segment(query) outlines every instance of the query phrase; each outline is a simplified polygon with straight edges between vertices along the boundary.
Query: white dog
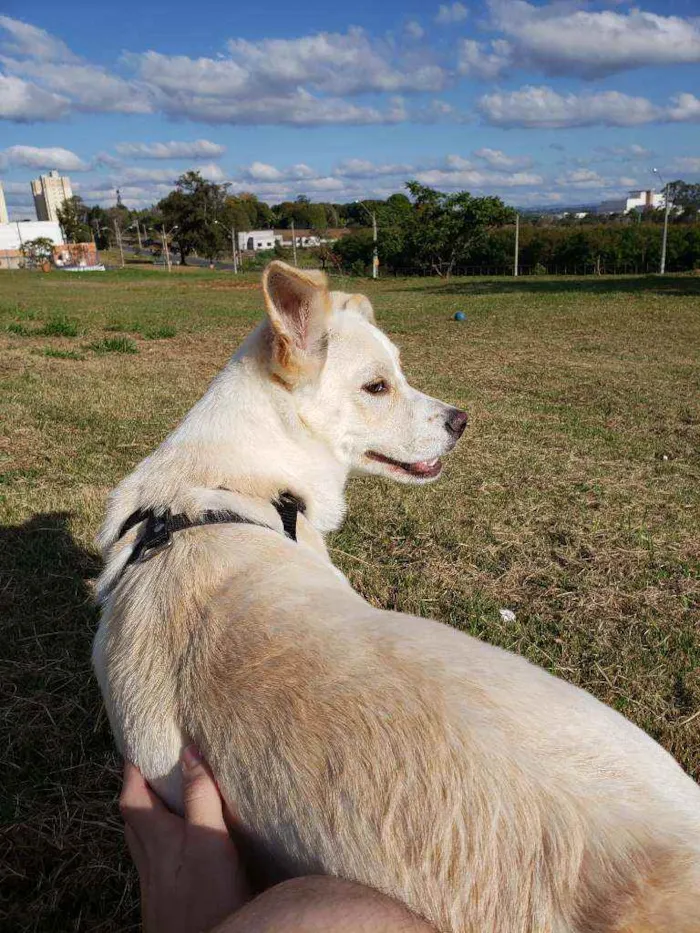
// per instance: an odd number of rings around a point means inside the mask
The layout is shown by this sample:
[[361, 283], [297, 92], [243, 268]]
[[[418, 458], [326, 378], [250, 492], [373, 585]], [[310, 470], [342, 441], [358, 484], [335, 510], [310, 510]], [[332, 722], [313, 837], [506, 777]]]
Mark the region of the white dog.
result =
[[327, 873], [368, 884], [404, 902], [443, 931], [483, 933], [693, 933], [700, 931], [700, 790], [665, 751], [628, 721], [587, 694], [516, 657], [433, 621], [375, 609], [356, 594], [328, 559], [322, 536], [343, 520], [345, 483], [352, 469], [419, 483], [434, 479], [465, 426], [465, 414], [410, 388], [401, 372], [397, 350], [376, 327], [366, 298], [328, 293], [323, 277], [273, 262], [263, 277], [268, 316], [172, 434], [113, 492], [99, 540], [107, 564], [98, 584], [103, 614], [94, 652], [95, 666], [118, 745], [173, 808], [181, 806], [178, 761], [183, 744], [196, 741], [258, 848], [281, 874]]

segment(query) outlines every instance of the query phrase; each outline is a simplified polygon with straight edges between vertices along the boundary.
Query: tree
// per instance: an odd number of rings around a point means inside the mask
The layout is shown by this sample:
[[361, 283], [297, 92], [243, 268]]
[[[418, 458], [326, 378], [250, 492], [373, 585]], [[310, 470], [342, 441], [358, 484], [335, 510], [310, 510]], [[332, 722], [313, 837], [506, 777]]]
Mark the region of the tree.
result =
[[681, 210], [679, 219], [685, 221], [696, 221], [700, 212], [700, 183], [692, 184], [687, 183], [680, 179], [671, 182], [666, 186], [665, 190], [673, 207]]
[[64, 238], [69, 242], [75, 243], [86, 242], [92, 239], [87, 221], [88, 211], [87, 207], [79, 196], [73, 196], [63, 202], [57, 212], [58, 220], [63, 232]]
[[296, 228], [312, 230], [317, 232], [326, 230], [329, 224], [329, 217], [331, 220], [338, 215], [330, 204], [319, 202], [311, 202], [307, 196], [301, 194], [293, 201], [283, 202], [272, 209], [278, 226], [285, 229], [290, 228], [293, 222]]
[[94, 239], [98, 249], [108, 249], [110, 241], [109, 215], [105, 209], [97, 205], [93, 205], [88, 208], [86, 214], [86, 222]]
[[334, 244], [334, 253], [345, 268], [363, 275], [371, 263], [373, 247], [373, 239], [370, 231], [360, 230], [343, 237]]
[[39, 237], [31, 240], [25, 241], [22, 245], [21, 251], [27, 263], [30, 268], [38, 266], [47, 261], [51, 261], [53, 254], [53, 242], [50, 238], [44, 237]]
[[450, 194], [443, 193], [411, 180], [406, 186], [413, 198], [413, 208], [406, 237], [406, 259], [441, 276], [449, 276], [457, 264], [468, 262], [475, 252], [486, 240], [490, 229], [514, 221], [515, 212], [496, 197], [473, 197], [466, 191]]
[[201, 253], [211, 262], [227, 248], [227, 232], [224, 228], [228, 185], [209, 182], [197, 171], [187, 171], [176, 180], [176, 189], [159, 202], [158, 207], [162, 215], [166, 233], [172, 231], [172, 237], [180, 254], [180, 264], [185, 265], [187, 256], [194, 251]]

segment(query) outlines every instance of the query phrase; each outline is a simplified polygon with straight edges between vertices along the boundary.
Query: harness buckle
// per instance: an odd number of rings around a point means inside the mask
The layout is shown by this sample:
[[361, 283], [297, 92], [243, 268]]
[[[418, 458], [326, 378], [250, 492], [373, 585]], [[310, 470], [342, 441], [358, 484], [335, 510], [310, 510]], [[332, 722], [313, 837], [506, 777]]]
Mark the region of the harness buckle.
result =
[[150, 514], [142, 537], [137, 546], [138, 553], [135, 559], [140, 562], [144, 562], [171, 547], [173, 540], [170, 520], [171, 516], [168, 509], [162, 516]]

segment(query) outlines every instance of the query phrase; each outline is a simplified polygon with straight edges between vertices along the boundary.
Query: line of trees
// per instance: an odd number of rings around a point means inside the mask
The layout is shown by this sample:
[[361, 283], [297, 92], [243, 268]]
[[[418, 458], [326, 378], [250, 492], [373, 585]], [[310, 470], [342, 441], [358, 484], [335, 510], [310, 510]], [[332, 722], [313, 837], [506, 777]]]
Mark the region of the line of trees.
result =
[[[311, 230], [322, 239], [330, 228], [347, 227], [349, 234], [304, 255], [318, 265], [364, 274], [372, 267], [373, 237], [368, 225], [370, 213], [377, 217], [379, 264], [391, 273], [448, 275], [471, 268], [509, 269], [513, 265], [515, 211], [496, 197], [474, 197], [467, 192], [446, 194], [411, 180], [406, 185], [407, 193], [395, 193], [386, 199], [341, 204], [313, 203], [303, 196], [271, 207], [249, 193], [231, 195], [228, 185], [208, 181], [192, 170], [178, 177], [173, 191], [151, 208], [133, 212], [120, 203], [110, 209], [85, 205], [78, 196], [66, 202], [58, 215], [67, 240], [80, 243], [93, 238], [100, 250], [126, 241], [157, 253], [166, 237], [183, 265], [193, 253], [212, 261], [231, 252], [231, 232], [275, 227]], [[530, 213], [521, 214], [519, 264], [529, 271], [551, 271], [576, 268], [602, 272], [626, 269], [642, 271], [659, 266], [664, 210], [651, 210], [638, 214], [578, 218]], [[700, 268], [700, 186], [678, 181], [666, 186], [673, 205], [668, 232], [667, 271], [685, 271]]]
[[[662, 227], [654, 223], [619, 224], [599, 223], [571, 226], [543, 226], [536, 223], [520, 222], [518, 267], [528, 272], [539, 273], [569, 271], [589, 272], [656, 271], [660, 264]], [[431, 253], [423, 247], [422, 232], [419, 226], [417, 238], [409, 226], [386, 232], [379, 237], [380, 264], [389, 272], [399, 274], [445, 274], [482, 269], [505, 272], [513, 269], [515, 228], [511, 225], [481, 227], [479, 236], [463, 243], [451, 268], [440, 262], [433, 262]], [[690, 271], [700, 267], [700, 223], [670, 224], [668, 232], [666, 269], [670, 272]], [[373, 247], [371, 231], [354, 232], [333, 245], [344, 269], [363, 274], [370, 268]]]

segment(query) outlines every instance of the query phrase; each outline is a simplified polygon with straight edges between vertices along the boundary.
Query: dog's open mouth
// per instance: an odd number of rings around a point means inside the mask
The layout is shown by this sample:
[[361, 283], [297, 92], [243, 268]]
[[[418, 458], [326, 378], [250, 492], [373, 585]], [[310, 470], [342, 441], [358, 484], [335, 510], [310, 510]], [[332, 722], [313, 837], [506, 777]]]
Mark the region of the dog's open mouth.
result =
[[411, 463], [403, 462], [396, 460], [375, 452], [369, 451], [364, 455], [368, 458], [386, 464], [395, 470], [407, 475], [423, 479], [433, 478], [439, 475], [442, 469], [442, 461], [438, 458], [428, 461], [419, 461]]

